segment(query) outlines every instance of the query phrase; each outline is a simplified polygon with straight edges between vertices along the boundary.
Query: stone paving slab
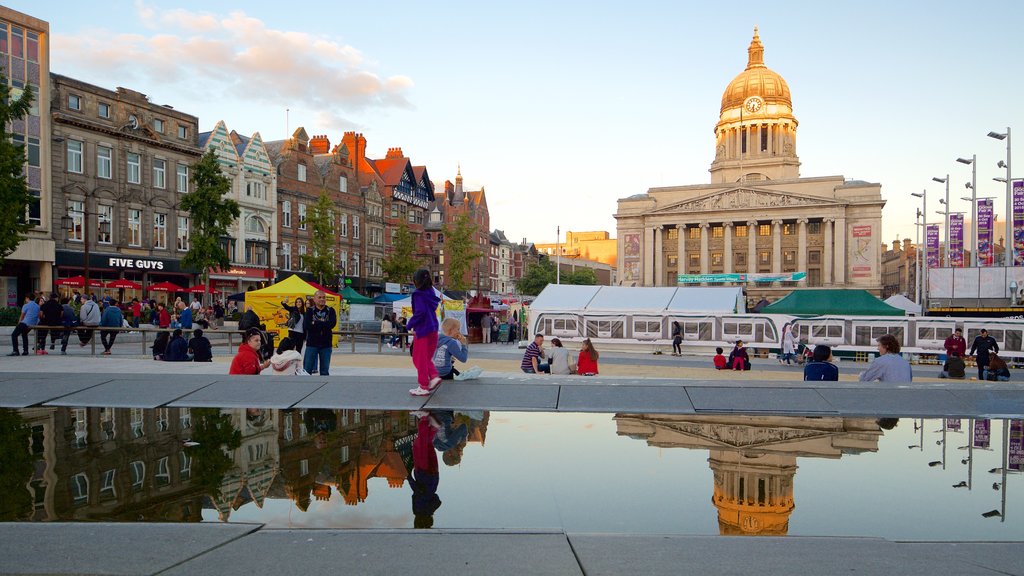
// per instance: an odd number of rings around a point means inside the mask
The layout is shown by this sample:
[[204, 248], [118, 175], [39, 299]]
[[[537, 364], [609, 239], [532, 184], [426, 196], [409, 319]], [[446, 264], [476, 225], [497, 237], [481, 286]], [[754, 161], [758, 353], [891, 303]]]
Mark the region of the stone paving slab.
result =
[[686, 386], [686, 391], [695, 410], [699, 412], [731, 412], [754, 413], [762, 412], [808, 414], [835, 413], [834, 409], [815, 389], [805, 388], [763, 388], [698, 387]]
[[427, 398], [410, 396], [409, 390], [416, 385], [414, 379], [411, 383], [408, 379], [399, 380], [376, 377], [372, 378], [367, 377], [357, 382], [344, 382], [330, 381], [297, 404], [294, 408], [338, 408], [361, 409], [392, 409], [419, 410], [424, 404]]
[[948, 390], [942, 389], [925, 390], [921, 389], [887, 389], [883, 388], [867, 389], [841, 388], [835, 389], [819, 387], [818, 392], [838, 412], [845, 415], [898, 416], [904, 417], [927, 416], [946, 416], [969, 415], [968, 405]]
[[950, 566], [958, 566], [962, 564], [976, 565], [995, 571], [1000, 574], [1024, 575], [1024, 544], [1017, 542], [997, 542], [963, 543], [954, 542], [950, 543], [903, 543], [900, 547], [916, 557], [923, 555], [940, 559]]
[[0, 574], [69, 574], [126, 575], [154, 574], [257, 530], [260, 525], [250, 524], [150, 524], [142, 525], [127, 523], [0, 523]]
[[993, 418], [1018, 417], [1024, 413], [1024, 391], [1019, 391], [991, 389], [981, 389], [977, 390], [952, 390], [951, 393], [967, 406], [968, 415], [989, 417]]
[[489, 384], [470, 381], [463, 382], [445, 381], [423, 406], [428, 409], [475, 409], [500, 410], [553, 411], [558, 404], [559, 386], [553, 386], [512, 384]]
[[216, 375], [207, 377], [171, 378], [161, 381], [141, 377], [116, 379], [45, 403], [46, 406], [80, 407], [85, 406], [103, 406], [133, 408], [154, 408], [162, 406], [199, 390], [217, 381]]
[[584, 572], [589, 576], [633, 574], [655, 575], [758, 574], [813, 574], [817, 576], [845, 575], [916, 576], [954, 575], [961, 576], [994, 576], [997, 572], [971, 563], [968, 559], [981, 558], [986, 549], [977, 544], [963, 544], [964, 555], [954, 558], [942, 556], [923, 548], [875, 539], [786, 537], [710, 537], [583, 535], [569, 534], [569, 540]]
[[401, 574], [450, 576], [454, 574], [486, 574], [490, 576], [546, 576], [569, 576], [582, 573], [564, 534], [494, 533], [455, 533], [424, 531], [385, 531], [376, 532], [323, 530], [263, 530], [181, 564], [165, 574], [172, 575], [215, 574], [221, 575], [276, 576], [283, 574], [331, 574], [392, 575]]
[[0, 407], [15, 408], [22, 408], [53, 400], [57, 398], [96, 386], [114, 379], [116, 375], [95, 374], [63, 374], [60, 378], [11, 377], [0, 382]]
[[695, 410], [684, 388], [680, 387], [650, 386], [581, 386], [562, 386], [558, 398], [558, 411], [581, 412], [616, 412], [694, 414]]
[[269, 408], [290, 408], [323, 386], [327, 377], [305, 378], [299, 382], [292, 378], [282, 378], [254, 376], [233, 376], [228, 379], [219, 380], [195, 392], [168, 404], [172, 407]]

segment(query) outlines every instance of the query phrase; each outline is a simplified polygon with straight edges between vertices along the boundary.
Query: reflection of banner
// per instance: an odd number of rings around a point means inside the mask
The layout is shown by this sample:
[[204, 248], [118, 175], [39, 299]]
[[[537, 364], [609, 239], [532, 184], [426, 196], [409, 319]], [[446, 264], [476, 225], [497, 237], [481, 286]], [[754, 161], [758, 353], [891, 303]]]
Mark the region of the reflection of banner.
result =
[[939, 227], [937, 224], [927, 225], [926, 234], [926, 261], [929, 268], [935, 268], [939, 266]]
[[961, 419], [945, 419], [945, 426], [947, 430], [952, 431], [960, 431], [961, 427]]
[[798, 281], [806, 279], [806, 272], [793, 272], [789, 273], [771, 274], [773, 273], [754, 273], [708, 274], [679, 274], [677, 278], [677, 283], [682, 284], [707, 283], [734, 282], [764, 282], [787, 281]]
[[977, 448], [988, 448], [990, 441], [990, 419], [977, 419], [974, 424], [974, 439], [973, 446]]
[[950, 225], [949, 236], [948, 240], [950, 244], [950, 261], [948, 265], [954, 267], [964, 267], [964, 218], [963, 214], [950, 214]]
[[1013, 224], [1013, 244], [1014, 266], [1019, 266], [1024, 264], [1024, 180], [1015, 180], [1012, 184]]
[[1014, 470], [1021, 470], [1024, 466], [1024, 420], [1012, 420], [1010, 423], [1010, 428], [1008, 462], [1008, 468]]
[[993, 222], [994, 216], [992, 199], [982, 199], [978, 201], [978, 261], [981, 266], [992, 266], [994, 262], [993, 241]]

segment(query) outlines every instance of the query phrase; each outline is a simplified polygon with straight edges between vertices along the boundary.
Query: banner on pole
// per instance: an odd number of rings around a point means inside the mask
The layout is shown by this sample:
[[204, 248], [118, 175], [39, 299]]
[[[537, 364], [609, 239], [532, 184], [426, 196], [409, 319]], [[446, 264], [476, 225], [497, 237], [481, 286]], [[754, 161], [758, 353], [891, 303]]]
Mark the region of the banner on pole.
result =
[[964, 267], [964, 218], [963, 214], [951, 214], [949, 222], [948, 240], [950, 243], [950, 262], [947, 264], [952, 267]]
[[988, 419], [979, 419], [974, 421], [974, 437], [973, 446], [976, 448], [988, 448], [990, 441], [990, 431], [991, 421]]
[[1019, 266], [1024, 265], [1024, 180], [1015, 180], [1012, 184], [1013, 226], [1013, 234], [1012, 245], [1014, 266]]
[[926, 232], [926, 261], [929, 268], [935, 268], [939, 267], [939, 227], [937, 224], [927, 225]]
[[1008, 444], [1008, 464], [1007, 468], [1013, 470], [1021, 470], [1024, 466], [1024, 420], [1011, 420]]
[[994, 253], [993, 248], [994, 216], [992, 199], [988, 198], [979, 200], [977, 208], [978, 212], [978, 243], [977, 247], [978, 253], [977, 257], [980, 266], [992, 266], [994, 263]]

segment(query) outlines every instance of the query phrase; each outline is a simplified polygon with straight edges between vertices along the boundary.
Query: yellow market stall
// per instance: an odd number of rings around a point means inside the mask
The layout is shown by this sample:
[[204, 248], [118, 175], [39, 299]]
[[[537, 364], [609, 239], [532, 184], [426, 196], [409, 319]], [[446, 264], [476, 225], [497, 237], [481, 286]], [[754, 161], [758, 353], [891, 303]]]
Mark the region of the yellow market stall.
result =
[[[296, 298], [311, 296], [316, 292], [317, 288], [293, 274], [280, 282], [259, 290], [250, 291], [245, 293], [245, 306], [251, 306], [262, 322], [266, 324], [268, 331], [286, 335], [288, 330], [287, 325], [289, 314], [281, 305], [282, 301], [286, 300], [293, 305]], [[326, 296], [326, 305], [334, 309], [340, 321], [341, 315], [341, 299], [339, 295], [325, 290]], [[337, 335], [333, 339], [333, 344], [337, 346]]]

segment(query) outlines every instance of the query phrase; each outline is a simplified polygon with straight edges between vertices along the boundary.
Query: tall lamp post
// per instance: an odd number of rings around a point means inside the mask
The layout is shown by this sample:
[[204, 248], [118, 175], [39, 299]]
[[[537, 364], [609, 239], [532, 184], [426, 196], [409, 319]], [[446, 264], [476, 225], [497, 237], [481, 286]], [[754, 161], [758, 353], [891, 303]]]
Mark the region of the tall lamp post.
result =
[[[922, 199], [922, 207], [918, 214], [922, 217], [921, 230], [921, 237], [925, 240], [919, 246], [919, 251], [917, 259], [921, 264], [922, 273], [917, 277], [920, 284], [920, 298], [918, 302], [922, 309], [922, 315], [926, 315], [927, 311], [927, 291], [928, 287], [927, 280], [928, 273], [927, 250], [927, 190], [923, 189], [921, 193], [912, 193], [911, 195]], [[925, 246], [922, 259], [920, 248], [921, 245]]]
[[1005, 231], [1004, 263], [1006, 267], [1014, 266], [1013, 207], [1011, 173], [1011, 136], [1010, 127], [1007, 127], [1005, 133], [990, 131], [987, 136], [1001, 141], [1006, 140], [1006, 162], [999, 161], [998, 167], [1006, 169], [1006, 177], [1005, 181], [1006, 189], [1006, 224]]
[[977, 204], [976, 171], [976, 155], [972, 155], [970, 159], [959, 157], [956, 161], [961, 164], [970, 165], [972, 168], [972, 178], [970, 183], [966, 184], [966, 187], [971, 190], [971, 197], [970, 201], [972, 206], [971, 219], [972, 236], [971, 237], [971, 266], [976, 267], [980, 265], [977, 257], [978, 239], [978, 228], [977, 221], [978, 217]]
[[556, 285], [560, 285], [560, 265], [561, 261], [560, 256], [561, 251], [560, 244], [560, 225], [556, 229]]
[[945, 226], [944, 230], [945, 242], [945, 266], [950, 266], [949, 225], [949, 175], [947, 174], [945, 178], [933, 177], [932, 180], [936, 182], [945, 184], [945, 200], [940, 199], [940, 204], [945, 205]]

